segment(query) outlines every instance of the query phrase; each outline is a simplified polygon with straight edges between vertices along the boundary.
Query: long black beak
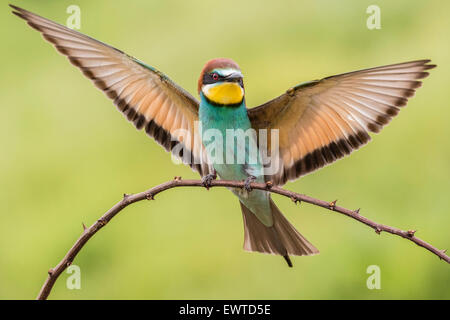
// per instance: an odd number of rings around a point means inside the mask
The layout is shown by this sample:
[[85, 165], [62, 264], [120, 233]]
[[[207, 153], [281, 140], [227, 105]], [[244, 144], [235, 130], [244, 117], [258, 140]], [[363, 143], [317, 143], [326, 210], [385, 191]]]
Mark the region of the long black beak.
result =
[[243, 77], [241, 73], [240, 72], [236, 72], [234, 73], [233, 73], [224, 78], [225, 81], [234, 82], [239, 82]]

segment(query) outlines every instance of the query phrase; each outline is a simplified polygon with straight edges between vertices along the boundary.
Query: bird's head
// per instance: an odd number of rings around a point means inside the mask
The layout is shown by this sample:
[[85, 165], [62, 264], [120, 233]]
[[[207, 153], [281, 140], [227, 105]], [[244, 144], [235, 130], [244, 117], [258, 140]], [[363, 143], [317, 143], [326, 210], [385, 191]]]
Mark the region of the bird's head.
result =
[[244, 98], [244, 93], [243, 76], [237, 63], [230, 59], [224, 58], [219, 58], [208, 61], [205, 65], [201, 73], [198, 83], [198, 90], [199, 94], [203, 94], [206, 99], [213, 104], [221, 106], [226, 105], [240, 105]]

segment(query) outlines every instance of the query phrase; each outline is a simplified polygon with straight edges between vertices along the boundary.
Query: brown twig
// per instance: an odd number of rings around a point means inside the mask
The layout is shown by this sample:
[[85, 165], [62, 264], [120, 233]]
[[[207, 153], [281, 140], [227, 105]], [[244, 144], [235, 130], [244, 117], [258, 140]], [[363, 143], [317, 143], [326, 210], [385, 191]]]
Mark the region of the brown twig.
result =
[[[109, 210], [104, 215], [88, 228], [83, 223], [83, 232], [82, 234], [58, 265], [48, 271], [48, 277], [41, 289], [37, 298], [39, 300], [47, 299], [51, 291], [54, 284], [59, 276], [73, 261], [76, 256], [92, 236], [102, 228], [116, 215], [124, 208], [133, 203], [143, 200], [153, 200], [154, 196], [166, 190], [178, 187], [205, 187], [205, 183], [200, 180], [182, 180], [181, 177], [175, 177], [175, 179], [152, 188], [140, 193], [130, 195], [124, 194], [123, 199], [117, 203]], [[446, 250], [440, 250], [415, 236], [415, 230], [410, 230], [406, 231], [385, 225], [379, 224], [359, 214], [360, 209], [354, 210], [350, 210], [336, 205], [336, 201], [329, 202], [313, 198], [306, 195], [300, 194], [275, 186], [269, 183], [250, 183], [251, 189], [266, 190], [289, 198], [296, 203], [301, 201], [325, 208], [345, 215], [365, 224], [374, 229], [378, 235], [383, 231], [396, 235], [411, 241], [431, 252], [448, 263], [450, 263], [450, 257], [445, 254]], [[212, 180], [208, 186], [209, 188], [216, 187], [227, 187], [244, 188], [245, 181]]]

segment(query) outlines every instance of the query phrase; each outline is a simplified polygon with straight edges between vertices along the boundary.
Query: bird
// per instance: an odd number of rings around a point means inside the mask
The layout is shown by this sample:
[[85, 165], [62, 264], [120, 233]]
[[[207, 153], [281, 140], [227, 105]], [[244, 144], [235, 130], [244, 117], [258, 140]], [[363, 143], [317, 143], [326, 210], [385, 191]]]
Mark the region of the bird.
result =
[[[216, 178], [245, 181], [245, 188], [230, 188], [231, 192], [238, 198], [244, 222], [244, 250], [282, 256], [289, 267], [293, 266], [290, 256], [306, 256], [318, 254], [318, 249], [313, 245], [288, 221], [275, 204], [269, 192], [264, 190], [251, 190], [251, 183], [255, 181], [281, 186], [343, 158], [370, 141], [372, 133], [377, 133], [395, 117], [422, 84], [422, 80], [429, 75], [428, 70], [436, 67], [429, 59], [425, 59], [387, 65], [340, 74], [298, 84], [277, 97], [257, 107], [247, 108], [245, 97], [244, 76], [238, 64], [230, 58], [216, 58], [207, 62], [201, 72], [198, 82], [199, 101], [159, 70], [109, 45], [69, 28], [11, 4], [14, 14], [23, 19], [36, 30], [100, 89], [138, 130], [143, 130], [158, 143], [194, 170], [199, 173], [205, 186], [210, 186], [212, 180]], [[244, 139], [240, 139], [238, 134], [221, 146], [218, 139], [211, 139], [217, 134], [228, 138], [229, 132], [244, 132]], [[267, 167], [261, 154], [269, 155], [276, 165]]]

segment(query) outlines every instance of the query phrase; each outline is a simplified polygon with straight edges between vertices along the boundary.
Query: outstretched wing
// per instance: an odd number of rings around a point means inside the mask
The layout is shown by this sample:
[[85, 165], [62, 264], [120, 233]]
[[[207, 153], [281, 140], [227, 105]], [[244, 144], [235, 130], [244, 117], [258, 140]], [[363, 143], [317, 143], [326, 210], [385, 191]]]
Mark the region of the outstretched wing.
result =
[[[419, 80], [429, 76], [428, 70], [436, 66], [429, 64], [430, 60], [420, 60], [351, 72], [301, 84], [290, 89], [284, 94], [258, 107], [247, 110], [253, 129], [270, 129], [279, 129], [278, 168], [274, 174], [266, 176], [266, 180], [271, 180], [276, 184], [280, 185], [329, 164], [359, 148], [370, 140], [369, 132], [378, 132], [392, 119], [414, 94], [416, 89], [422, 85]], [[269, 135], [268, 151], [272, 153]]]
[[203, 176], [209, 173], [206, 157], [200, 138], [196, 131], [195, 121], [198, 121], [198, 101], [160, 72], [115, 48], [61, 25], [15, 6], [11, 5], [14, 14], [27, 21], [30, 26], [42, 33], [43, 37], [54, 45], [59, 52], [68, 57], [71, 63], [78, 67], [100, 89], [111, 99], [118, 108], [139, 130], [145, 128], [146, 133], [152, 137], [168, 151], [173, 151], [195, 170]]

